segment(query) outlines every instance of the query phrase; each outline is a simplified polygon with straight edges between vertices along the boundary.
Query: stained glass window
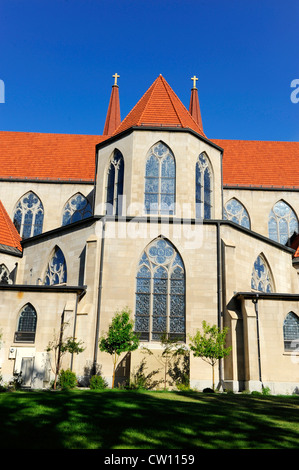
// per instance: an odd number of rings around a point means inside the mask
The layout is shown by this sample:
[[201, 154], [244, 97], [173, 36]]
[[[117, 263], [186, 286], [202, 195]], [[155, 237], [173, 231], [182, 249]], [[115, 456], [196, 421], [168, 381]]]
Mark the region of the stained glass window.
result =
[[140, 260], [136, 280], [136, 300], [135, 323], [135, 331], [139, 332], [143, 341], [156, 340], [158, 341], [163, 333], [168, 333], [169, 337], [175, 339], [185, 341], [185, 272], [182, 260], [175, 248], [166, 239], [158, 238], [149, 245], [144, 252]]
[[15, 209], [14, 214], [13, 222], [21, 236], [24, 239], [40, 234], [42, 231], [43, 224], [44, 212], [43, 206], [39, 198], [32, 192], [27, 192], [18, 202]]
[[284, 346], [285, 350], [298, 350], [299, 348], [299, 319], [297, 315], [293, 312], [289, 312], [286, 317], [284, 321], [283, 328], [284, 342]]
[[12, 284], [12, 281], [9, 276], [10, 276], [10, 273], [7, 267], [3, 264], [1, 264], [0, 267], [0, 284]]
[[275, 241], [277, 241], [283, 244], [286, 244], [289, 238], [296, 232], [298, 233], [298, 221], [295, 213], [288, 204], [281, 200], [275, 204], [269, 215], [268, 224], [269, 238]]
[[35, 310], [33, 306], [29, 303], [23, 307], [19, 317], [18, 328], [19, 333], [20, 332], [35, 332], [36, 328], [37, 319], [37, 315]]
[[160, 142], [155, 145], [151, 149], [146, 162], [145, 177], [145, 199], [144, 203], [145, 207], [145, 212], [148, 214], [173, 215], [175, 211], [175, 195], [176, 175], [175, 160], [173, 154], [167, 146], [161, 142]]
[[111, 215], [122, 215], [122, 202], [124, 179], [124, 160], [122, 155], [120, 151], [115, 150], [113, 156], [110, 161], [107, 175], [106, 194], [106, 214]]
[[32, 343], [35, 341], [35, 337], [37, 321], [37, 316], [36, 311], [33, 306], [28, 302], [22, 309], [19, 316], [18, 323], [17, 331], [15, 333], [14, 342], [27, 342]]
[[259, 291], [269, 293], [273, 292], [273, 283], [271, 274], [267, 263], [261, 254], [256, 258], [252, 272], [251, 281], [251, 288]]
[[45, 285], [50, 285], [66, 283], [67, 279], [67, 269], [65, 259], [63, 253], [60, 248], [56, 247], [53, 255], [51, 259], [48, 264], [44, 282]]
[[211, 219], [212, 205], [212, 174], [210, 166], [208, 159], [204, 153], [200, 154], [196, 163], [196, 170], [195, 174], [196, 180], [195, 196], [196, 208], [196, 218]]
[[78, 193], [71, 198], [64, 207], [62, 224], [63, 226], [92, 216], [92, 210], [91, 206], [89, 202], [82, 194]]
[[248, 213], [243, 205], [237, 200], [233, 198], [226, 203], [224, 210], [224, 216], [223, 214], [224, 219], [233, 221], [234, 222], [246, 228], [250, 229], [250, 224], [249, 217]]

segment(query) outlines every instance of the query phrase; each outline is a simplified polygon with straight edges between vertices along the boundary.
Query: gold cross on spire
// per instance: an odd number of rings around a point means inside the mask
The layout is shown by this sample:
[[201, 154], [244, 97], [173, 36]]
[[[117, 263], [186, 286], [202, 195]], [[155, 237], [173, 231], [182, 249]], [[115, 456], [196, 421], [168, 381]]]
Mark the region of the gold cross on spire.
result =
[[120, 77], [116, 72], [113, 76], [113, 77], [115, 80], [114, 85], [117, 85], [117, 79]]
[[193, 88], [196, 88], [196, 82], [198, 79], [195, 75], [190, 79], [193, 80]]

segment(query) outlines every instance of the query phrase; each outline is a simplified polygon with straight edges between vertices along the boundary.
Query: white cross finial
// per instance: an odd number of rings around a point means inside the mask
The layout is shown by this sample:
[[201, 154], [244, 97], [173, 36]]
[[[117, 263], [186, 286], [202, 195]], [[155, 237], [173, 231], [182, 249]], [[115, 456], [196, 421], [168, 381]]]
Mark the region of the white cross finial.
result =
[[115, 80], [114, 85], [117, 85], [117, 79], [120, 77], [116, 72], [113, 76], [113, 77]]
[[193, 88], [196, 88], [196, 82], [198, 79], [195, 75], [190, 79], [193, 80]]

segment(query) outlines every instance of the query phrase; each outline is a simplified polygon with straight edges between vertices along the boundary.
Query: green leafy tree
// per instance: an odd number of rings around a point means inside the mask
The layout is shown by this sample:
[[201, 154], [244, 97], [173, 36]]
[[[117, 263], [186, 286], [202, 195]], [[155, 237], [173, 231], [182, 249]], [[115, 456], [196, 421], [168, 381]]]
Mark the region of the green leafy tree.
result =
[[99, 348], [102, 352], [106, 352], [112, 356], [113, 364], [112, 388], [114, 388], [116, 366], [121, 353], [136, 350], [139, 344], [139, 336], [134, 333], [134, 326], [132, 321], [130, 318], [131, 311], [129, 309], [125, 309], [120, 312], [116, 312], [109, 327], [107, 334], [99, 339]]
[[204, 321], [203, 320], [202, 325], [203, 332], [201, 333], [198, 329], [194, 337], [190, 337], [190, 349], [193, 353], [194, 357], [200, 357], [212, 366], [212, 378], [213, 390], [215, 390], [214, 367], [218, 360], [227, 356], [228, 356], [232, 348], [230, 347], [225, 348], [226, 336], [229, 328], [224, 328], [221, 330], [215, 325], [211, 326]]

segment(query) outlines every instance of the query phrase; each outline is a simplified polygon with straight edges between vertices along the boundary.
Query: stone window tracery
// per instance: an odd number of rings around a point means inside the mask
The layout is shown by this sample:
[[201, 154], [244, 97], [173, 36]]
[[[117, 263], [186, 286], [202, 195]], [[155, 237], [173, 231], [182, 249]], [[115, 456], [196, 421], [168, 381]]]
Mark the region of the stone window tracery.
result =
[[122, 155], [120, 151], [115, 150], [113, 156], [110, 161], [107, 175], [106, 194], [106, 215], [122, 215], [122, 201], [124, 182], [124, 160]]
[[276, 203], [270, 213], [269, 216], [268, 222], [269, 238], [282, 244], [286, 244], [288, 240], [294, 233], [294, 232], [298, 233], [298, 222], [297, 217], [295, 213], [288, 204], [281, 200]]
[[237, 199], [233, 198], [227, 202], [224, 209], [224, 213], [223, 216], [225, 220], [230, 220], [246, 228], [250, 229], [250, 222], [248, 213], [245, 208]]
[[43, 205], [37, 195], [32, 192], [27, 192], [18, 202], [15, 209], [14, 214], [13, 222], [19, 233], [22, 238], [25, 239], [42, 233], [44, 213]]
[[166, 239], [158, 238], [151, 243], [145, 250], [140, 260], [136, 280], [136, 299], [135, 322], [135, 331], [140, 333], [142, 340], [147, 341], [154, 340], [159, 341], [163, 333], [168, 333], [169, 337], [175, 339], [185, 341], [185, 272], [182, 260], [179, 254], [173, 246]]
[[88, 200], [82, 194], [78, 193], [71, 198], [66, 204], [64, 208], [62, 224], [63, 226], [92, 216], [92, 209], [90, 204]]
[[196, 164], [196, 172], [195, 176], [196, 180], [196, 193], [195, 197], [196, 207], [196, 218], [211, 219], [212, 215], [212, 173], [208, 159], [204, 152], [198, 156]]
[[149, 214], [172, 215], [175, 213], [175, 195], [176, 175], [175, 160], [173, 155], [169, 148], [164, 143], [160, 142], [152, 147], [146, 161], [145, 176], [145, 188], [144, 199], [145, 213]]
[[62, 284], [67, 282], [67, 271], [66, 262], [62, 251], [60, 248], [56, 247], [53, 255], [50, 261], [49, 261], [45, 276], [44, 284], [49, 285]]

